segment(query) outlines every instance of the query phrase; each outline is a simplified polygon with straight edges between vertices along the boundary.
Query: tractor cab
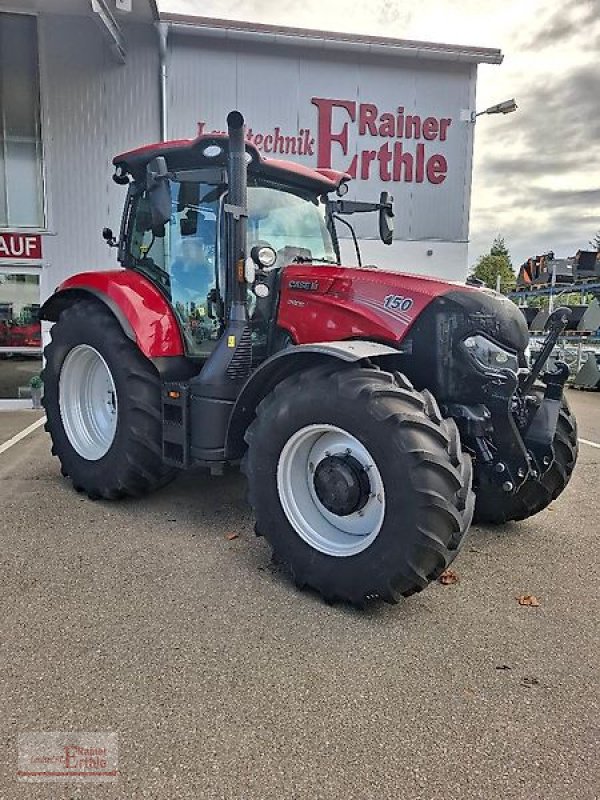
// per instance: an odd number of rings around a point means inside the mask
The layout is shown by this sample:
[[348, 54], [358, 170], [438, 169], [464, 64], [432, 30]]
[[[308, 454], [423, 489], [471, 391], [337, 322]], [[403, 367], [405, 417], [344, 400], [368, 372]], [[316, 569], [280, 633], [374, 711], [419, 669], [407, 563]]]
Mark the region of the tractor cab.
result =
[[[156, 144], [116, 156], [114, 181], [129, 185], [120, 234], [118, 256], [123, 267], [141, 272], [165, 293], [178, 318], [188, 357], [206, 359], [223, 332], [232, 287], [227, 268], [227, 216], [229, 201], [227, 160], [228, 138], [220, 135], [203, 135], [196, 139]], [[355, 204], [337, 199], [346, 192], [349, 175], [332, 170], [315, 170], [290, 162], [263, 159], [254, 146], [246, 142], [247, 184], [245, 226], [247, 262], [244, 267], [247, 286], [247, 312], [252, 331], [254, 360], [260, 360], [269, 353], [282, 269], [291, 264], [340, 265], [340, 249], [335, 227], [337, 215], [358, 210], [373, 211], [381, 204]], [[391, 201], [385, 197], [386, 216], [391, 220]], [[107, 231], [106, 238], [112, 239], [112, 232]]]

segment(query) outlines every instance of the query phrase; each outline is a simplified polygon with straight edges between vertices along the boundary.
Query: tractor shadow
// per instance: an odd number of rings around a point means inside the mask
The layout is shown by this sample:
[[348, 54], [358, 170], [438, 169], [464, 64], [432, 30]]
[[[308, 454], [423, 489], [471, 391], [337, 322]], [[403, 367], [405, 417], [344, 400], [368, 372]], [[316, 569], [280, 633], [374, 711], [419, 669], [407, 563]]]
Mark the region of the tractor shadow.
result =
[[[383, 623], [392, 615], [406, 623], [433, 612], [429, 600], [436, 589], [452, 597], [447, 588], [434, 583], [418, 594], [402, 599], [395, 606], [375, 598], [359, 608], [342, 601], [327, 602], [313, 589], [297, 587], [287, 569], [273, 560], [268, 542], [254, 534], [254, 515], [246, 500], [246, 478], [233, 467], [222, 476], [211, 476], [205, 468], [192, 470], [179, 474], [173, 482], [146, 497], [126, 499], [117, 503], [97, 501], [98, 505], [116, 514], [121, 523], [143, 527], [148, 536], [148, 546], [152, 547], [152, 531], [158, 529], [167, 537], [179, 540], [178, 547], [189, 547], [192, 557], [198, 558], [205, 549], [217, 554], [227, 570], [242, 570], [245, 580], [254, 584], [255, 590], [270, 597], [275, 594], [283, 604], [303, 602], [304, 610], [317, 616], [341, 615], [349, 620], [378, 621]], [[470, 572], [481, 567], [482, 562], [489, 566], [525, 534], [521, 523], [508, 523], [500, 526], [473, 526], [457, 559], [451, 566], [468, 580]]]

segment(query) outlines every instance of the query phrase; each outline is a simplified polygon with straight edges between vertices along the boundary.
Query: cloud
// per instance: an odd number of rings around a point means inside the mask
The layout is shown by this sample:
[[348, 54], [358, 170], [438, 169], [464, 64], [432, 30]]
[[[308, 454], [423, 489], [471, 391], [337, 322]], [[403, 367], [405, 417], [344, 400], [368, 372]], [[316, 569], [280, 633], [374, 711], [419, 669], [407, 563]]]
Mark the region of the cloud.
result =
[[[576, 37], [589, 35], [591, 26], [597, 21], [600, 14], [600, 8], [597, 0], [569, 0], [561, 3], [560, 7], [545, 18], [530, 44], [533, 49], [552, 47]], [[592, 41], [595, 37], [592, 30]]]
[[563, 208], [569, 206], [580, 206], [591, 209], [595, 207], [600, 209], [600, 188], [588, 190], [558, 190], [543, 192], [536, 192], [535, 196], [537, 201], [541, 206], [549, 208]]
[[499, 225], [514, 249], [516, 260], [522, 261], [542, 244], [562, 255], [572, 254], [579, 247], [585, 247], [589, 239], [600, 227], [600, 155], [597, 142], [600, 138], [600, 69], [594, 56], [589, 62], [563, 62], [562, 69], [555, 69], [547, 59], [542, 59], [542, 65], [531, 69], [528, 82], [518, 93], [519, 111], [503, 120], [490, 119], [478, 134], [474, 192], [471, 218], [473, 239], [478, 244], [486, 234], [490, 242]]

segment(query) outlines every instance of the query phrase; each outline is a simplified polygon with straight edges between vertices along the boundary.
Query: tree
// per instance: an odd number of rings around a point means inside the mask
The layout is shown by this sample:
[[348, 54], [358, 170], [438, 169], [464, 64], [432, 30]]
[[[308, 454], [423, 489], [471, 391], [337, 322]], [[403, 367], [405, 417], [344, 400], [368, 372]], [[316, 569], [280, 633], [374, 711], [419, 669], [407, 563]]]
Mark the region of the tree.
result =
[[589, 243], [591, 247], [599, 252], [600, 252], [600, 229], [593, 239]]
[[509, 258], [505, 255], [499, 255], [490, 253], [480, 257], [472, 270], [472, 274], [490, 288], [495, 289], [497, 284], [497, 279], [500, 275], [500, 291], [505, 292], [514, 289], [516, 284], [516, 277], [511, 266]]
[[512, 263], [508, 249], [505, 243], [504, 236], [498, 235], [494, 240], [491, 247], [490, 252], [491, 256], [502, 256], [506, 258], [508, 264], [512, 269]]

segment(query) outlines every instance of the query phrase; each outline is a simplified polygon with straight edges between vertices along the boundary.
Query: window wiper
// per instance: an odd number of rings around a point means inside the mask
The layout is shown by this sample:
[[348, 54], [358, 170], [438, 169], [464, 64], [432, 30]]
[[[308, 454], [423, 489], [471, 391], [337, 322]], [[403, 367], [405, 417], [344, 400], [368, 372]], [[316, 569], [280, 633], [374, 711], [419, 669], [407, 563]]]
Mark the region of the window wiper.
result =
[[298, 255], [293, 258], [292, 263], [297, 263], [302, 264], [315, 262], [331, 264], [337, 266], [338, 262], [334, 260], [327, 258], [311, 257]]

